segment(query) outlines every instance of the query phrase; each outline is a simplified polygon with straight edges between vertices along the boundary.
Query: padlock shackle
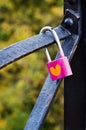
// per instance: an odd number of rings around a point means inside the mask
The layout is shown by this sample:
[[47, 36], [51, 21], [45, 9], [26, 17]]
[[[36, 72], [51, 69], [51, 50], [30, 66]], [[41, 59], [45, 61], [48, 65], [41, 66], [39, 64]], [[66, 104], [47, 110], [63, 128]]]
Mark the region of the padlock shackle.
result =
[[50, 56], [47, 48], [44, 48], [44, 50], [46, 54], [48, 62], [51, 62], [51, 57]]
[[46, 26], [42, 28], [40, 32], [41, 33], [45, 33], [46, 31], [50, 31], [53, 35], [55, 39], [55, 40], [58, 45], [60, 52], [60, 56], [63, 57], [65, 56], [61, 46], [59, 38], [56, 32], [53, 28], [49, 26]]

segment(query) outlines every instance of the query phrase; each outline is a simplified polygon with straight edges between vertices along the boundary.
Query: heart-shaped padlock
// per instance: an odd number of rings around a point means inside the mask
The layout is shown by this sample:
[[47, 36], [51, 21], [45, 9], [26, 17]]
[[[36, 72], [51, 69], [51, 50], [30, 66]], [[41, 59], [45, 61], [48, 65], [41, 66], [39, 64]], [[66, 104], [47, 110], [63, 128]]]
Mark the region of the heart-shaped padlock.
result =
[[51, 57], [50, 56], [47, 48], [44, 49], [48, 60], [47, 66], [48, 68], [48, 70], [52, 79], [52, 80], [56, 80], [62, 78], [72, 75], [72, 71], [69, 63], [67, 58], [64, 54], [63, 50], [61, 46], [60, 41], [57, 34], [53, 28], [49, 26], [45, 26], [47, 27], [42, 28], [40, 32], [40, 33], [44, 33], [44, 32], [48, 31], [52, 32], [53, 35], [57, 44], [58, 44], [58, 46], [60, 53], [60, 58], [57, 59], [53, 61], [51, 61]]

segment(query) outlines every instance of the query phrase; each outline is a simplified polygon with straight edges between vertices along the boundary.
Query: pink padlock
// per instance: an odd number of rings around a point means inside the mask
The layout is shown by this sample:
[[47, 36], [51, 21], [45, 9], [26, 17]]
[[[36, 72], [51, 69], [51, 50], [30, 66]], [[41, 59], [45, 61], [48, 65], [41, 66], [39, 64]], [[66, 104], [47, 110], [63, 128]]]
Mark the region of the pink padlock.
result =
[[44, 49], [48, 60], [47, 66], [48, 68], [48, 70], [53, 81], [54, 80], [60, 79], [71, 75], [72, 75], [72, 71], [69, 63], [67, 58], [64, 54], [63, 50], [61, 46], [60, 41], [57, 34], [53, 28], [49, 26], [45, 26], [47, 27], [42, 28], [40, 32], [42, 33], [48, 31], [52, 32], [52, 34], [53, 34], [57, 44], [58, 44], [59, 49], [60, 53], [60, 58], [53, 61], [51, 61], [51, 58], [47, 49], [47, 48]]

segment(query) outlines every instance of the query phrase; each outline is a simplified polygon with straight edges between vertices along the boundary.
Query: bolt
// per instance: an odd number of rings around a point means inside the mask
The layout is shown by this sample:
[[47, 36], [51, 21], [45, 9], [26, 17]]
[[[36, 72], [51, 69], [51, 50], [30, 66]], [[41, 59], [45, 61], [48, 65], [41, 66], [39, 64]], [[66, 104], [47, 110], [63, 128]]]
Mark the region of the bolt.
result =
[[67, 27], [71, 27], [72, 26], [74, 22], [73, 21], [70, 17], [69, 17], [65, 19], [64, 22], [67, 26]]

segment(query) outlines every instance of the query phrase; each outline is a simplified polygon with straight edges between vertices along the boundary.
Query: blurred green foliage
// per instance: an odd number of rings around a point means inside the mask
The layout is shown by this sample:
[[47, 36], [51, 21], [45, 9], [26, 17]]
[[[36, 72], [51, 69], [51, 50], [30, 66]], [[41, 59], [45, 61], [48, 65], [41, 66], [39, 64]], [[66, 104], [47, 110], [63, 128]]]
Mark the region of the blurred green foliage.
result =
[[[46, 66], [47, 60], [43, 51], [41, 50], [24, 58], [12, 64], [1, 70], [0, 71], [0, 130], [23, 130], [31, 111], [35, 103], [46, 77], [48, 72]], [[36, 0], [3, 0], [1, 1], [0, 2], [0, 49], [12, 44], [13, 43], [24, 39], [34, 35], [38, 33], [43, 26], [48, 25], [55, 27], [56, 26], [60, 23], [62, 18], [63, 10], [62, 6], [63, 2], [62, 0], [40, 0], [42, 1]], [[61, 87], [56, 97], [52, 107], [51, 108], [43, 128], [43, 130], [62, 130], [63, 128], [63, 85], [61, 85]], [[57, 49], [56, 45], [52, 45], [54, 46], [49, 47], [50, 52], [52, 56], [52, 58], [56, 55]]]

